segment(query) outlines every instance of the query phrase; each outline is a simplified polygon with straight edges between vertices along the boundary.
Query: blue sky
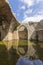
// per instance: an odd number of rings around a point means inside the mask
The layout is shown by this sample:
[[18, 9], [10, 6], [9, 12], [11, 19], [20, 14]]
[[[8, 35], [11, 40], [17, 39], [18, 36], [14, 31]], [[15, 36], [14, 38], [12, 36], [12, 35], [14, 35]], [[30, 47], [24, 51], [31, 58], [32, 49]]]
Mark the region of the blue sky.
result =
[[28, 18], [30, 22], [31, 19], [32, 20], [36, 21], [36, 19], [39, 20], [39, 19], [43, 19], [43, 0], [8, 0], [12, 10], [15, 15], [18, 21], [19, 20], [21, 22], [25, 20], [27, 21]]

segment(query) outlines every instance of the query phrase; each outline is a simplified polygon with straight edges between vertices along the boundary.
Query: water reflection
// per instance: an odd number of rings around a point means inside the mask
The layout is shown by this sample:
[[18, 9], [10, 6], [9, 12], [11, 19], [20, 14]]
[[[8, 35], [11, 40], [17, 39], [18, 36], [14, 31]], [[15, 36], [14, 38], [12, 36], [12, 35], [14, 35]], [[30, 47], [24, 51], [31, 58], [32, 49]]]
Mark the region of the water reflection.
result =
[[28, 50], [28, 41], [24, 40], [19, 40], [18, 43], [17, 51], [20, 56], [25, 56]]
[[[28, 41], [28, 40], [12, 40], [12, 41], [6, 41], [0, 44], [4, 44], [7, 47], [8, 50], [11, 50], [11, 49], [13, 50], [12, 53], [16, 50], [16, 53], [18, 55], [18, 57], [30, 57], [30, 58], [39, 59], [43, 60], [43, 43], [40, 42], [36, 42], [36, 41]], [[15, 52], [14, 55], [15, 55]], [[13, 48], [13, 49], [12, 48]], [[12, 54], [13, 55], [13, 54]]]

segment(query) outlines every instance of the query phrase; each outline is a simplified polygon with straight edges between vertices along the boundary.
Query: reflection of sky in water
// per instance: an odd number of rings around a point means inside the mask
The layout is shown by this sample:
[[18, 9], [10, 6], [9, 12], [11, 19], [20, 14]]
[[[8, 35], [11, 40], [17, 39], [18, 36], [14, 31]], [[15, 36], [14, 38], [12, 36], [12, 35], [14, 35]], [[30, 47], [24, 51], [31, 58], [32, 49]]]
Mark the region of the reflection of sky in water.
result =
[[31, 60], [28, 58], [20, 58], [17, 63], [16, 65], [43, 65], [43, 62], [39, 60]]

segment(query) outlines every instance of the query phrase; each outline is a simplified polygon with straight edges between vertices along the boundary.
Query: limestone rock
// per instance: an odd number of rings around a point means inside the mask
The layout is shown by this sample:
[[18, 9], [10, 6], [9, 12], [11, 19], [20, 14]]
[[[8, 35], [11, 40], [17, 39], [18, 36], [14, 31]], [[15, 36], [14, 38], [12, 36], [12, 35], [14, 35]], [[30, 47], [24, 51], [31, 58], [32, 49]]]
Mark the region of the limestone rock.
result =
[[[11, 9], [8, 3], [4, 0], [0, 0], [0, 29], [1, 27], [0, 32], [0, 40], [4, 39], [5, 37], [8, 33], [8, 32], [13, 32], [19, 24], [20, 23], [16, 20], [15, 16], [13, 16]], [[11, 28], [10, 31], [9, 30], [9, 28]], [[13, 23], [13, 24], [12, 25], [12, 23]], [[4, 35], [3, 36], [3, 34], [4, 34]]]

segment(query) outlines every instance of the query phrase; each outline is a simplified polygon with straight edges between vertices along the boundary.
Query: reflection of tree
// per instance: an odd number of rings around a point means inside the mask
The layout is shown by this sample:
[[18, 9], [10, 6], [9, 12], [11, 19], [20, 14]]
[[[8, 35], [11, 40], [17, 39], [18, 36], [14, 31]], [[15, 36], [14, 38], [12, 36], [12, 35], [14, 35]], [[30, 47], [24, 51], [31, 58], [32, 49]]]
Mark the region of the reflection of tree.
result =
[[[17, 54], [17, 50], [12, 47], [8, 50], [7, 49], [5, 45], [4, 44], [0, 44], [0, 65], [16, 65], [16, 63], [20, 56]], [[3, 43], [3, 42], [2, 41], [2, 43]]]
[[0, 44], [0, 65], [8, 65], [8, 52], [6, 47], [3, 43], [3, 45]]
[[9, 50], [9, 55], [10, 53], [9, 58], [10, 58], [9, 61], [10, 64], [8, 65], [16, 65], [17, 59], [18, 61], [19, 55], [17, 54], [17, 50], [13, 48], [13, 45]]

